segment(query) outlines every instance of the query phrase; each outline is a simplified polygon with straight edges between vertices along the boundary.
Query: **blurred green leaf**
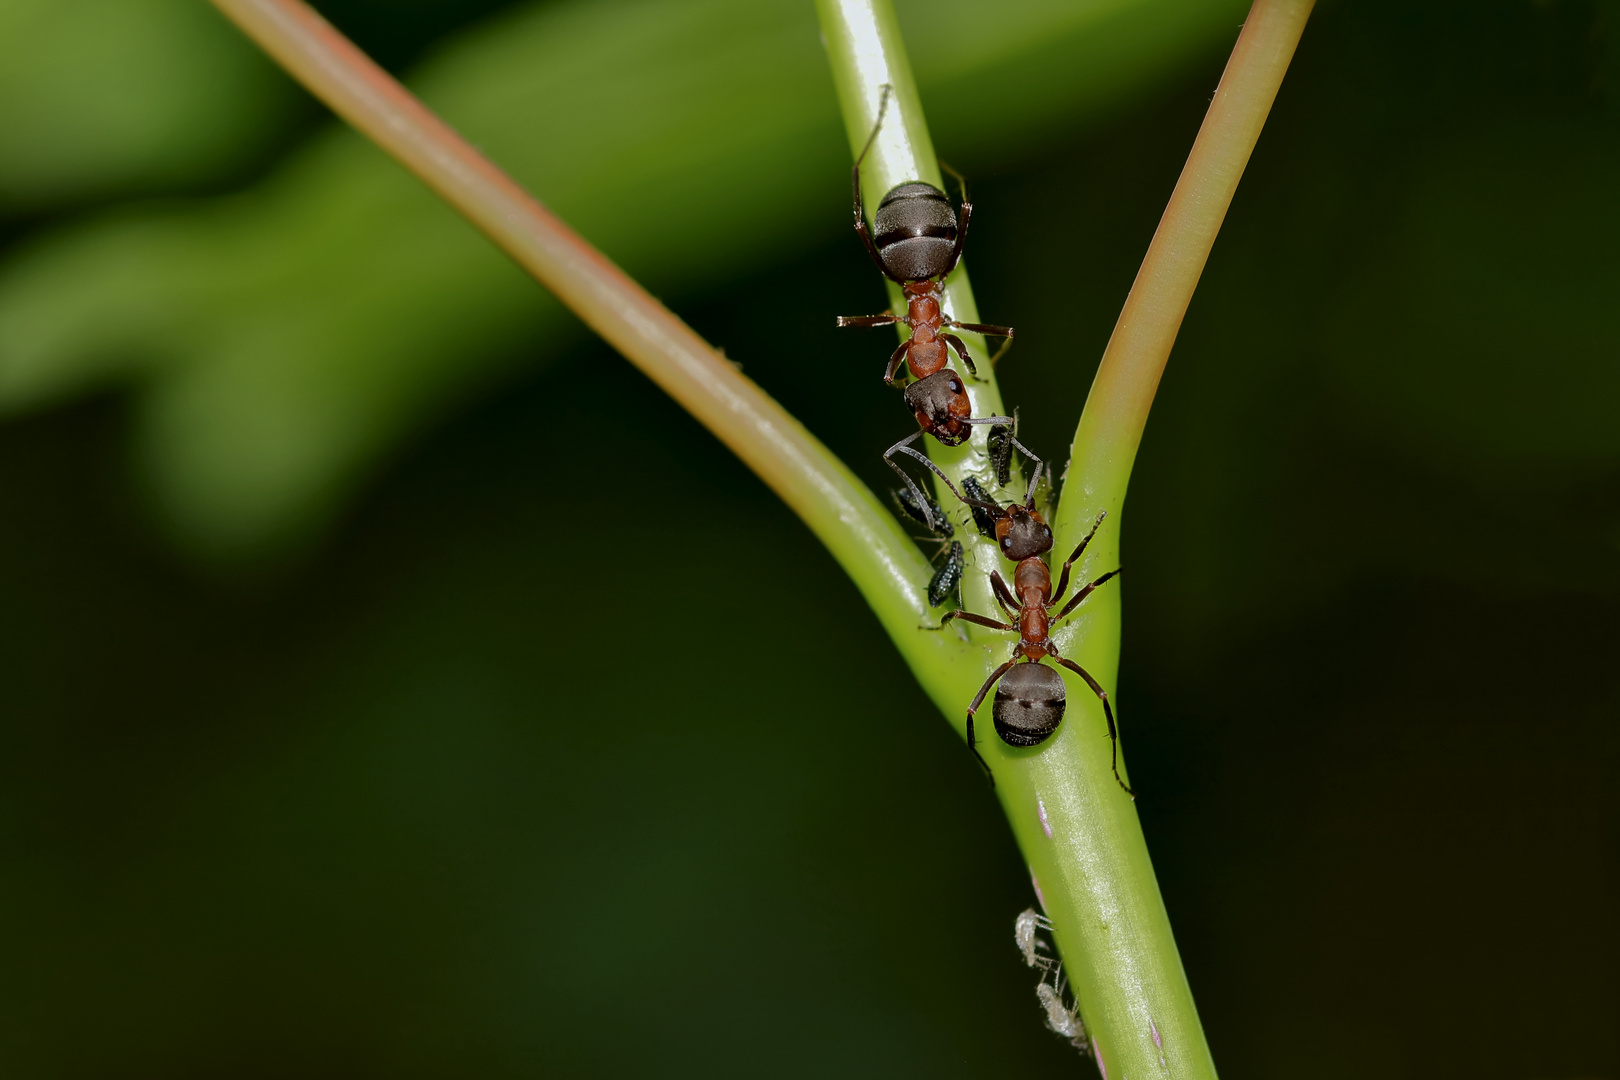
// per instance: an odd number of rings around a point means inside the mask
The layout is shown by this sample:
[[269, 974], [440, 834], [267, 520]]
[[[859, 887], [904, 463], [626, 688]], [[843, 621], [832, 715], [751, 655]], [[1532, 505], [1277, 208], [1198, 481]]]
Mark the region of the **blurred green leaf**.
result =
[[[49, 237], [0, 275], [0, 408], [29, 409], [121, 378], [142, 377], [137, 444], [163, 511], [180, 539], [202, 552], [229, 557], [295, 538], [316, 526], [389, 447], [539, 348], [554, 356], [575, 322], [451, 212], [350, 131], [333, 128], [249, 194], [204, 204], [127, 212], [72, 234]], [[729, 278], [765, 273], [847, 226], [846, 167], [839, 121], [811, 7], [788, 0], [709, 0], [677, 4], [617, 0], [522, 11], [466, 35], [411, 79], [413, 89], [579, 230], [652, 288], [676, 299]], [[990, 9], [959, 1], [913, 5], [907, 25], [925, 94], [939, 87], [945, 152], [980, 165], [1101, 109], [1203, 48], [1221, 48], [1234, 33], [1242, 4], [1215, 0], [1192, 6], [1160, 0], [1081, 4], [1031, 0]]]
[[295, 99], [292, 84], [208, 5], [189, 0], [0, 0], [0, 214], [51, 208], [85, 198], [215, 178], [270, 142]]

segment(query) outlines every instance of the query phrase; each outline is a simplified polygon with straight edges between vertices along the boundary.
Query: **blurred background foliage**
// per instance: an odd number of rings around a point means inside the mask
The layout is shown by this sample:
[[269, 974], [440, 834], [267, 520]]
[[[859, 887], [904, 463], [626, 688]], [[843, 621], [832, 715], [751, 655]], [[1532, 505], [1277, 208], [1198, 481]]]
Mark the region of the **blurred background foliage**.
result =
[[[1063, 1075], [1080, 1066], [1041, 1022], [1008, 928], [1029, 897], [1026, 874], [976, 771], [827, 558], [788, 514], [705, 434], [398, 169], [331, 120], [194, 0], [0, 0], [0, 611], [1, 1061], [10, 1075]], [[1143, 446], [1125, 527], [1129, 601], [1120, 701], [1140, 809], [1216, 1059], [1229, 1076], [1589, 1078], [1620, 1075], [1619, 1011], [1620, 387], [1620, 12], [1613, 3], [1370, 2], [1320, 5], [1194, 300]], [[531, 3], [341, 0], [321, 10], [746, 368], [870, 481], [905, 418], [875, 380], [885, 347], [832, 329], [832, 314], [870, 310], [883, 294], [848, 230], [846, 155], [809, 5], [735, 0]], [[1020, 327], [1001, 377], [1035, 447], [1058, 454], [1243, 15], [1231, 2], [899, 4], [940, 152], [975, 178], [974, 276], [984, 316]]]

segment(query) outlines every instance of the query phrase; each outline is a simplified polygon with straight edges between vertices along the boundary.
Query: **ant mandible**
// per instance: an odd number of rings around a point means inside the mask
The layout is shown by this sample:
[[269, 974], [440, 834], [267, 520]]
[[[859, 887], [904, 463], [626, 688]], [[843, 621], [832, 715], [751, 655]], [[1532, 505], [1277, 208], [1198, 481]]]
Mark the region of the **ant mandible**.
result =
[[968, 484], [970, 495], [952, 489], [973, 511], [977, 525], [995, 539], [1003, 555], [1016, 564], [1011, 590], [998, 570], [990, 574], [993, 594], [1009, 621], [1003, 622], [960, 609], [943, 615], [939, 629], [957, 619], [996, 630], [1019, 632], [1013, 656], [988, 676], [968, 708], [966, 729], [968, 745], [988, 773], [989, 767], [975, 747], [974, 715], [993, 686], [996, 690], [991, 714], [998, 737], [1011, 746], [1028, 747], [1043, 743], [1060, 725], [1066, 709], [1066, 687], [1057, 672], [1039, 662], [1048, 657], [1080, 676], [1103, 704], [1111, 746], [1111, 766], [1118, 785], [1134, 798], [1136, 793], [1120, 777], [1117, 765], [1117, 729], [1107, 692], [1082, 666], [1060, 655], [1050, 637], [1050, 628], [1068, 615], [1095, 590], [1121, 572], [1117, 567], [1078, 589], [1054, 616], [1068, 588], [1073, 564], [1082, 556], [1107, 514], [1103, 512], [1063, 565], [1054, 591], [1050, 571], [1042, 558], [1053, 546], [1053, 532], [1035, 507], [1034, 495], [1044, 469], [1038, 459], [1024, 502], [1002, 507], [975, 483]]
[[893, 387], [902, 362], [913, 380], [904, 389], [904, 400], [914, 414], [921, 429], [885, 452], [885, 460], [897, 470], [891, 456], [927, 432], [947, 446], [957, 446], [968, 438], [970, 424], [1011, 424], [1008, 417], [971, 418], [971, 404], [960, 376], [947, 367], [950, 350], [956, 351], [970, 375], [977, 378], [976, 368], [965, 344], [956, 335], [943, 332], [948, 327], [1007, 339], [990, 361], [993, 365], [1013, 342], [1014, 328], [952, 320], [943, 313], [943, 282], [960, 261], [972, 209], [964, 188], [959, 217], [943, 191], [924, 181], [907, 181], [889, 189], [874, 215], [875, 236], [866, 224], [859, 171], [881, 128], [892, 87], [884, 85], [875, 125], [852, 170], [854, 226], [876, 268], [901, 287], [908, 305], [907, 315], [838, 316], [838, 327], [874, 327], [899, 324], [909, 327], [912, 336], [893, 351], [882, 378]]

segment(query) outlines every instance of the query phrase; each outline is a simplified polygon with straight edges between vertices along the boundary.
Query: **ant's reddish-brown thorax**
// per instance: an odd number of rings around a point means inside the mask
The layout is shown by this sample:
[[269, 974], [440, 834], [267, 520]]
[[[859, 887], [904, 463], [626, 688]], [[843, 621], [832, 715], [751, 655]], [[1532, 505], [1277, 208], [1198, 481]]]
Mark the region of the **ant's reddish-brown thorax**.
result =
[[944, 368], [949, 358], [947, 347], [939, 335], [944, 321], [937, 282], [922, 282], [908, 285], [905, 290], [908, 301], [908, 313], [906, 321], [912, 332], [906, 347], [907, 366], [913, 378], [923, 378]]

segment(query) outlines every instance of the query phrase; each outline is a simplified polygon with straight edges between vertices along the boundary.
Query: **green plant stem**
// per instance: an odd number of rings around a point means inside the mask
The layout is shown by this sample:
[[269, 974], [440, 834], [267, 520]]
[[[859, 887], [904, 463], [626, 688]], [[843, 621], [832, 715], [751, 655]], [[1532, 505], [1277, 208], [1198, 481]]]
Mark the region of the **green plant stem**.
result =
[[[1172, 347], [1206, 261], [1312, 9], [1315, 0], [1256, 0], [1250, 13], [1104, 353], [1072, 445], [1073, 476], [1087, 493], [1085, 504], [1117, 507], [1123, 496], [1149, 410]], [[1090, 524], [1079, 502], [1073, 504], [1079, 518], [1067, 524], [1071, 529]]]
[[[868, 217], [886, 192], [901, 182], [920, 180], [945, 188], [907, 58], [890, 4], [858, 0], [817, 0], [818, 12], [832, 63], [833, 77], [852, 153], [858, 155], [872, 134], [888, 86], [890, 94], [884, 120], [861, 167], [862, 190]], [[957, 525], [956, 538], [963, 543], [969, 573], [964, 577], [962, 599], [970, 610], [986, 612], [997, 611], [987, 575], [1001, 564], [998, 548], [969, 525], [967, 510], [945, 486], [930, 475], [938, 500]], [[972, 476], [991, 491], [997, 486], [987, 451], [988, 427], [979, 425], [968, 440], [952, 449], [927, 436], [912, 445], [925, 452], [960, 487], [963, 477]], [[976, 361], [978, 378], [965, 380], [974, 417], [1006, 415], [990, 356], [994, 352], [982, 336], [963, 333], [962, 337]], [[965, 257], [944, 284], [944, 312], [962, 322], [979, 322]], [[887, 350], [874, 347], [870, 371], [856, 372], [856, 379], [869, 379], [873, 390], [896, 397], [894, 440], [916, 430], [896, 391], [884, 387], [879, 379]], [[960, 623], [948, 635], [957, 643], [1000, 639]], [[873, 282], [886, 281], [890, 310], [902, 314], [907, 308], [899, 287], [873, 273]], [[895, 459], [914, 473], [922, 471], [902, 456]], [[1011, 486], [1023, 497], [1022, 482], [1015, 478]], [[965, 711], [966, 699], [946, 715]], [[910, 333], [901, 326], [901, 340]]]
[[[1085, 559], [1083, 581], [1120, 562], [1121, 511], [1132, 464], [1162, 372], [1207, 258], [1313, 6], [1312, 0], [1256, 0], [1103, 356], [1072, 445], [1070, 468], [1054, 524], [1057, 551], [1067, 551], [1103, 511], [1110, 515]], [[1083, 1013], [1110, 1076], [1213, 1076], [1214, 1071], [1133, 808], [1110, 796], [1110, 778], [1094, 750], [1066, 764], [1057, 758], [1073, 744], [1059, 744], [1034, 783], [1043, 796], [1054, 839], [1045, 849], [1029, 846], [1038, 832], [1024, 825], [1032, 870], [1050, 897], [1055, 891], [1074, 904], [1072, 912], [1054, 918], [1055, 934]], [[1121, 588], [1101, 590], [1081, 608], [1082, 615], [1053, 634], [1062, 650], [1110, 687], [1116, 684], [1121, 624]]]
[[[1113, 780], [1103, 708], [1082, 681], [1063, 671], [1070, 703], [1066, 721], [1053, 738], [1034, 750], [1015, 751], [992, 739], [983, 749], [999, 780], [997, 790], [1048, 916], [1101, 1068], [1112, 1076], [1214, 1077], [1215, 1071], [1173, 938], [1134, 806]], [[1251, 12], [1180, 181], [1127, 302], [1083, 413], [1057, 518], [1054, 559], [1065, 556], [1105, 510], [1111, 514], [1078, 568], [1083, 582], [1118, 564], [1120, 511], [1129, 471], [1165, 361], [1216, 234], [1310, 11], [1310, 0], [1260, 0]], [[894, 138], [873, 148], [880, 165], [868, 171], [868, 199], [907, 178], [938, 182], [926, 129], [889, 0], [817, 0], [853, 148], [863, 146], [883, 82], [895, 86]], [[1120, 592], [1118, 587], [1101, 589], [1053, 634], [1063, 654], [1082, 663], [1107, 689], [1115, 686], [1120, 642]], [[962, 709], [962, 691], [918, 672], [947, 716]], [[1006, 654], [992, 645], [969, 669], [979, 678]], [[971, 305], [965, 281], [952, 278], [952, 304]], [[988, 603], [975, 607], [966, 582], [963, 596], [974, 611], [995, 611]], [[948, 472], [957, 463], [940, 453]]]
[[[425, 181], [718, 436], [803, 518], [856, 583], [930, 696], [961, 731], [965, 704], [1011, 642], [1005, 636], [924, 630], [927, 563], [894, 520], [848, 470], [762, 391], [603, 256], [519, 188], [299, 0], [214, 0], [215, 4], [321, 99]], [[1132, 804], [1113, 783], [1101, 710], [1082, 686], [1070, 685], [1070, 718], [1049, 743], [1020, 752], [993, 740], [980, 743], [998, 778], [998, 793], [1050, 913], [1083, 1011], [1111, 1076], [1214, 1076]], [[869, 200], [900, 179], [939, 180], [926, 129], [889, 4], [824, 2], [821, 11], [852, 142], [870, 131], [882, 82], [895, 87], [895, 111], [866, 176]], [[1225, 196], [1214, 179], [1190, 190], [1194, 208], [1172, 227], [1169, 213], [1153, 245], [1182, 253], [1164, 266], [1190, 266], [1181, 299], [1145, 305], [1148, 323], [1171, 309], [1179, 320], [1298, 33], [1297, 25], [1279, 54], [1280, 11], [1296, 11], [1300, 26], [1310, 5], [1260, 0], [1221, 86], [1250, 86], [1244, 72], [1268, 62], [1276, 75], [1257, 115], [1258, 96], [1233, 91], [1223, 135], [1212, 137], [1208, 169], [1228, 168]], [[1075, 442], [1077, 471], [1057, 515], [1060, 554], [1097, 509], [1119, 506], [1142, 423], [1174, 332], [1172, 324], [1150, 379], [1141, 378], [1149, 350], [1110, 347]], [[1059, 643], [1111, 686], [1118, 660], [1118, 591], [1105, 590], [1060, 632]], [[966, 447], [935, 454], [948, 474], [988, 476], [982, 434]], [[984, 583], [995, 553], [976, 542], [964, 599], [973, 610], [992, 611]], [[969, 322], [978, 317], [961, 271], [946, 290], [950, 313]], [[977, 416], [1001, 410], [992, 373], [970, 388]], [[1084, 565], [1084, 579], [1117, 553], [1117, 517]], [[1220, 147], [1249, 133], [1235, 168]], [[1199, 224], [1208, 235], [1199, 254], [1187, 235]], [[1131, 301], [1153, 276], [1144, 265]], [[1101, 454], [1095, 478], [1082, 454]]]

